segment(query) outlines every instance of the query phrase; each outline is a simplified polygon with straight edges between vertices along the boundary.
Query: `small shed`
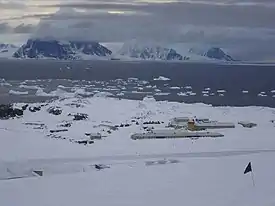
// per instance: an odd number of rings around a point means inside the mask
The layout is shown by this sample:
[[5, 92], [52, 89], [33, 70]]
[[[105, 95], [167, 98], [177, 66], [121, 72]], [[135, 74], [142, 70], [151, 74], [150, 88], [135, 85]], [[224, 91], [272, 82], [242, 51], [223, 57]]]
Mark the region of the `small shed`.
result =
[[89, 136], [91, 140], [95, 140], [102, 139], [102, 135], [99, 133], [90, 133]]

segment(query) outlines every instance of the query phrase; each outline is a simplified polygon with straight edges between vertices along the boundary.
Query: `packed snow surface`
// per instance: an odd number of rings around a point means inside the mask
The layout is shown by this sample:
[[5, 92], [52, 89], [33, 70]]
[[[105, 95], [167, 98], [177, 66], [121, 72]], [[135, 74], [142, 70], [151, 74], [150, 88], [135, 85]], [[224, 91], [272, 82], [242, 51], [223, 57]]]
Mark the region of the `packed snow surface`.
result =
[[[96, 205], [103, 206], [134, 206], [149, 205], [165, 206], [169, 205], [210, 206], [217, 205], [221, 206], [244, 205], [254, 206], [265, 205], [274, 205], [275, 177], [274, 168], [275, 148], [274, 129], [275, 109], [260, 107], [245, 107], [241, 108], [227, 107], [214, 107], [203, 104], [188, 104], [163, 101], [157, 103], [152, 96], [146, 97], [143, 101], [123, 100], [108, 98], [105, 94], [87, 98], [77, 97], [67, 97], [44, 104], [38, 112], [30, 112], [27, 108], [22, 118], [0, 120], [0, 205], [6, 206], [10, 205], [31, 206], [47, 205], [56, 206]], [[144, 132], [145, 121], [160, 121], [165, 123], [153, 127], [164, 129], [172, 117], [187, 117], [197, 116], [225, 122], [233, 122], [237, 127], [233, 129], [222, 129], [218, 130], [225, 137], [215, 138], [181, 139], [141, 140], [131, 140], [130, 135], [136, 132]], [[85, 140], [85, 133], [96, 133], [101, 132], [103, 137], [92, 144], [86, 146], [74, 143], [68, 140]], [[243, 175], [245, 167], [251, 161], [255, 183], [254, 187], [250, 173]], [[258, 125], [253, 128], [244, 128], [236, 123], [240, 121], [251, 121]], [[82, 113], [89, 115], [87, 120], [74, 121], [71, 114]], [[71, 123], [71, 127], [66, 127], [67, 131], [56, 133], [50, 133], [55, 129], [61, 129], [60, 124]], [[48, 112], [51, 107], [58, 107], [62, 109], [61, 115], [53, 115]], [[31, 170], [43, 170], [43, 177], [36, 177]], [[130, 125], [112, 131], [112, 125]], [[104, 169], [95, 169], [94, 164], [104, 165], [99, 167]], [[32, 107], [42, 105], [36, 103], [28, 105]], [[63, 137], [53, 139], [54, 135]], [[18, 108], [24, 104], [15, 104]], [[8, 180], [16, 177], [20, 178]]]

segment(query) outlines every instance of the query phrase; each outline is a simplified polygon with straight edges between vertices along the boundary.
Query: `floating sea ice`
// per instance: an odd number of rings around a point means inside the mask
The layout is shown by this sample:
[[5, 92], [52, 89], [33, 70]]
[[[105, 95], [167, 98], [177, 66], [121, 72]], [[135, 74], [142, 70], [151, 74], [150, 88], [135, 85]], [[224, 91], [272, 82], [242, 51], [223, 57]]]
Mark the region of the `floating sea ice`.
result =
[[124, 96], [124, 94], [125, 93], [121, 92], [117, 94], [115, 95], [117, 96]]
[[140, 80], [142, 81], [139, 81], [139, 83], [145, 85], [143, 84], [148, 84], [149, 82], [144, 80]]
[[66, 87], [62, 85], [58, 85], [57, 87], [61, 89], [65, 89]]
[[183, 92], [180, 92], [176, 94], [179, 96], [188, 96], [188, 94]]
[[170, 87], [170, 89], [180, 89], [180, 87], [174, 86], [175, 87]]
[[242, 93], [250, 93], [246, 90], [243, 90]]
[[212, 89], [208, 88], [203, 89], [206, 91], [210, 91]]
[[203, 94], [203, 96], [208, 96], [206, 97], [210, 96], [207, 94]]
[[161, 90], [159, 89], [154, 89], [155, 92], [161, 92]]
[[40, 88], [39, 86], [33, 85], [21, 85], [23, 84], [19, 85], [19, 88], [30, 89], [36, 90]]
[[225, 93], [227, 91], [225, 90], [217, 90], [218, 93]]
[[28, 91], [19, 91], [11, 90], [10, 89], [9, 94], [16, 95], [27, 95], [28, 93]]
[[208, 91], [202, 91], [202, 94], [208, 94], [210, 92]]
[[166, 96], [170, 94], [171, 93], [156, 93], [153, 95], [160, 96]]
[[192, 86], [186, 86], [183, 88], [188, 89], [192, 89]]
[[93, 95], [95, 96], [92, 97], [107, 97], [114, 96], [112, 93], [108, 92], [99, 92]]
[[160, 76], [157, 78], [152, 79], [155, 81], [169, 81], [170, 79], [168, 77]]
[[44, 92], [42, 88], [40, 88], [36, 91], [35, 95], [37, 96], [48, 97], [52, 97], [56, 95], [52, 94], [51, 94]]
[[137, 78], [131, 77], [127, 79], [130, 81], [138, 81], [140, 79]]
[[261, 97], [266, 97], [268, 95], [261, 93], [259, 93], [258, 96]]

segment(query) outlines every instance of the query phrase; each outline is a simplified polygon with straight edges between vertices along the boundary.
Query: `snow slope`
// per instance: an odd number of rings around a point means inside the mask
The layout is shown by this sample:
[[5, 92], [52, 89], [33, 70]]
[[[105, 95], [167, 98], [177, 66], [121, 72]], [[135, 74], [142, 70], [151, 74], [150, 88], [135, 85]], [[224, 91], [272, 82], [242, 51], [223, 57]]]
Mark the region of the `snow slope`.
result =
[[0, 58], [12, 58], [13, 53], [17, 51], [18, 47], [14, 46], [16, 45], [10, 44], [6, 44], [0, 43]]
[[[54, 101], [42, 107], [40, 111], [33, 113], [27, 110], [22, 118], [6, 120], [0, 120], [0, 179], [10, 176], [32, 176], [31, 169], [42, 169], [45, 173], [43, 177], [34, 177], [11, 180], [0, 180], [0, 205], [36, 206], [41, 205], [61, 206], [90, 205], [137, 205], [156, 205], [160, 206], [169, 204], [178, 205], [205, 206], [219, 205], [223, 206], [242, 205], [256, 206], [261, 205], [274, 205], [275, 178], [273, 161], [275, 157], [275, 141], [273, 135], [275, 127], [270, 121], [275, 118], [275, 110], [271, 108], [255, 107], [235, 108], [231, 107], [214, 107], [202, 104], [189, 104], [170, 102], [157, 102], [152, 98], [147, 98], [143, 101], [123, 100], [101, 97], [94, 97], [85, 99], [72, 97]], [[224, 129], [218, 130], [226, 137], [216, 138], [153, 140], [132, 141], [129, 134], [142, 131], [142, 122], [150, 120], [164, 121], [164, 124], [155, 126], [161, 128], [167, 125], [169, 119], [176, 116], [188, 116], [207, 117], [216, 120], [236, 123], [236, 129]], [[101, 132], [105, 137], [101, 140], [96, 140], [94, 144], [85, 146], [72, 143], [67, 139], [56, 139], [47, 137], [49, 130], [58, 128], [64, 121], [73, 123], [67, 132], [59, 133], [62, 137], [77, 139], [84, 138], [86, 132]], [[132, 126], [120, 128], [109, 135], [101, 124], [114, 125], [128, 123]], [[89, 114], [89, 119], [85, 121], [75, 121], [67, 114], [76, 112]], [[256, 184], [253, 188], [250, 174], [244, 175], [243, 171], [251, 160]], [[257, 127], [251, 129], [242, 127], [236, 122], [248, 120], [257, 123]], [[60, 106], [63, 110], [61, 115], [56, 116], [48, 113], [47, 109], [53, 106]], [[178, 160], [173, 164], [164, 164], [148, 165], [146, 161], [165, 160]], [[92, 166], [96, 164], [107, 164], [110, 168], [98, 171]], [[35, 129], [36, 125], [27, 125], [24, 123], [37, 123], [44, 124], [43, 128]], [[132, 120], [137, 120], [140, 124], [136, 125]]]

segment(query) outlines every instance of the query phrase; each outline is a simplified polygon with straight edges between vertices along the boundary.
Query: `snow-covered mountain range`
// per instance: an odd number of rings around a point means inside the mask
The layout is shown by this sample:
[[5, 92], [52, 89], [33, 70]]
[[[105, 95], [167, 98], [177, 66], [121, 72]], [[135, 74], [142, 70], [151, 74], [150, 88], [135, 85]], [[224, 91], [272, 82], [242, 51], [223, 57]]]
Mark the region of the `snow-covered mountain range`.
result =
[[232, 57], [224, 52], [221, 48], [214, 47], [212, 48], [211, 48], [207, 51], [205, 52], [204, 56], [208, 57], [208, 58], [220, 60], [229, 61], [235, 61]]
[[236, 61], [228, 54], [221, 49], [222, 48], [216, 47], [209, 47], [211, 48], [203, 49], [193, 48], [189, 49], [188, 53], [195, 55], [193, 54], [198, 55], [204, 57], [207, 59], [213, 60], [230, 61]]
[[166, 48], [159, 45], [148, 44], [144, 44], [135, 42], [131, 42], [125, 43], [122, 47], [118, 52], [118, 55], [125, 56], [138, 59], [147, 60], [184, 60], [185, 58], [175, 50], [171, 48]]
[[111, 55], [112, 52], [108, 49], [97, 42], [81, 41], [61, 41], [53, 39], [29, 39], [26, 44], [22, 45], [13, 55], [13, 57], [18, 58], [48, 58], [55, 59], [70, 60], [85, 59], [89, 59], [93, 57], [105, 57]]
[[123, 44], [122, 48], [115, 54], [118, 58], [129, 58], [145, 60], [187, 60], [210, 61], [216, 60], [223, 61], [235, 61], [232, 57], [224, 52], [221, 48], [215, 47], [210, 47], [198, 50], [193, 48], [189, 49], [185, 51], [180, 48], [174, 49], [173, 45], [169, 45], [163, 46], [162, 44], [149, 42], [139, 42], [135, 40], [131, 41]]
[[192, 60], [197, 61], [235, 61], [234, 58], [229, 55], [220, 48], [218, 47], [209, 47], [201, 49], [191, 48], [192, 49], [186, 48], [182, 49], [171, 45], [164, 45], [160, 43], [144, 42], [131, 41], [125, 43], [116, 51], [111, 51], [108, 46], [104, 46], [98, 42], [90, 41], [64, 41], [48, 38], [41, 39], [37, 38], [38, 39], [30, 39], [19, 48], [11, 44], [0, 44], [0, 57], [9, 58], [47, 59], [70, 60], [89, 60], [93, 59], [120, 60], [166, 60], [171, 61], [175, 60], [180, 61]]

